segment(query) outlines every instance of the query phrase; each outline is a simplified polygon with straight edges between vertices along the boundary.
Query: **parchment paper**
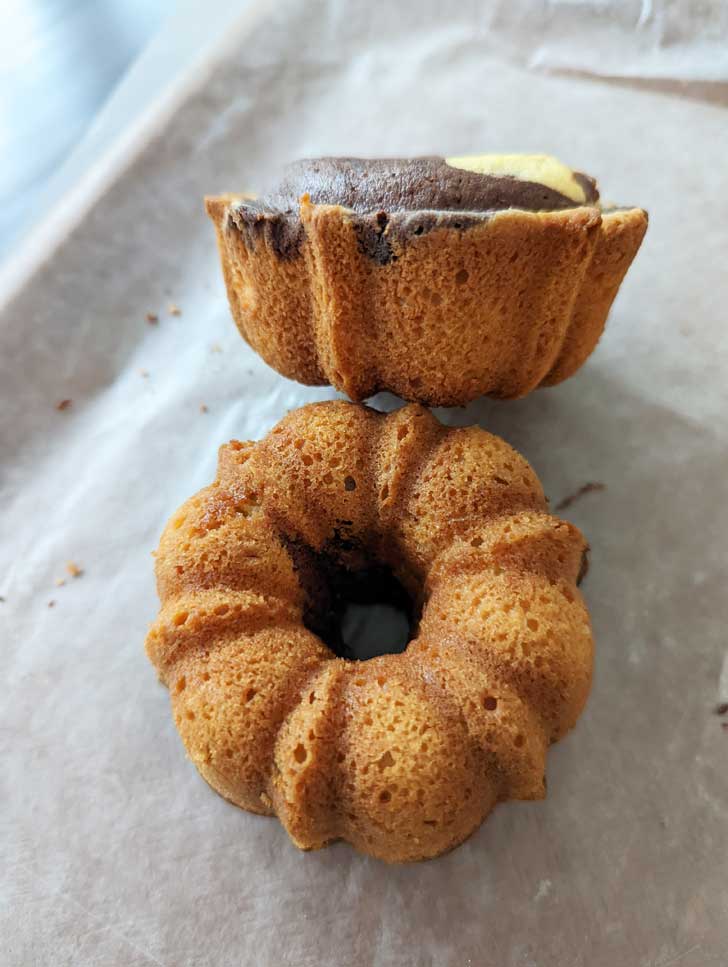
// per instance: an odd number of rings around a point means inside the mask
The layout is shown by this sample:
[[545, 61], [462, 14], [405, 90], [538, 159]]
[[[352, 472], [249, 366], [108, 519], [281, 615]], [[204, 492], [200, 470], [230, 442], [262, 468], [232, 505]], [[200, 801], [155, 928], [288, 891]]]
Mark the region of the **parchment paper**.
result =
[[[188, 79], [180, 108], [135, 149], [135, 158], [99, 198], [88, 196], [61, 247], [37, 251], [44, 263], [6, 301], [0, 326], [2, 484], [0, 637], [3, 645], [0, 797], [0, 960], [11, 965], [445, 965], [701, 967], [728, 963], [728, 733], [714, 707], [728, 696], [727, 342], [728, 132], [725, 4], [657, 3], [344, 4], [293, 0], [253, 7], [229, 35], [215, 62]], [[555, 503], [588, 481], [605, 484], [564, 510], [592, 543], [592, 568], [584, 588], [598, 641], [593, 695], [577, 730], [549, 753], [547, 801], [501, 805], [473, 839], [445, 858], [409, 867], [387, 867], [340, 844], [315, 854], [297, 853], [276, 821], [242, 813], [211, 793], [184, 756], [163, 690], [142, 651], [143, 637], [157, 607], [150, 556], [166, 518], [182, 500], [211, 479], [221, 441], [260, 437], [291, 407], [334, 394], [288, 383], [265, 366], [240, 340], [229, 317], [202, 193], [251, 188], [278, 160], [314, 154], [466, 153], [486, 150], [548, 151], [600, 178], [605, 197], [649, 208], [652, 223], [597, 351], [577, 378], [516, 403], [481, 402], [437, 415], [451, 423], [478, 422], [525, 452]], [[65, 569], [70, 560], [84, 571], [74, 579]]]

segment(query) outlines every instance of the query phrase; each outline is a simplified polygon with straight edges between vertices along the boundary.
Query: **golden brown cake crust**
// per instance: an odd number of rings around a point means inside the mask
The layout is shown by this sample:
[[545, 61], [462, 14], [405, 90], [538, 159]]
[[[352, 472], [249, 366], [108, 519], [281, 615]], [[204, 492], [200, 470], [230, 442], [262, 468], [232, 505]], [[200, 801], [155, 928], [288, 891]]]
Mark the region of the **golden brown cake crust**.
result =
[[[291, 412], [259, 443], [232, 442], [221, 448], [217, 479], [174, 513], [162, 536], [155, 566], [162, 609], [147, 638], [147, 653], [170, 691], [174, 718], [189, 755], [208, 783], [230, 801], [253, 812], [277, 815], [298, 847], [312, 850], [340, 837], [364, 852], [392, 862], [429, 858], [451, 849], [473, 832], [498, 800], [543, 797], [546, 747], [574, 725], [590, 689], [592, 642], [588, 614], [576, 586], [587, 546], [575, 527], [550, 515], [538, 480], [527, 462], [503, 441], [476, 427], [446, 429], [424, 408], [411, 404], [387, 416], [356, 404], [329, 401]], [[375, 563], [388, 567], [412, 595], [422, 614], [408, 650], [362, 662], [339, 659], [310, 628], [319, 593], [326, 593], [318, 561], [354, 571]]]
[[601, 336], [611, 303], [647, 229], [647, 214], [639, 208], [609, 211], [587, 205], [556, 211], [534, 212], [511, 209], [473, 214], [414, 212], [365, 217], [338, 205], [312, 205], [304, 197], [295, 219], [301, 230], [282, 258], [280, 240], [263, 213], [254, 234], [237, 219], [235, 195], [207, 199], [207, 209], [214, 222], [231, 309], [238, 328], [254, 350], [283, 375], [311, 385], [331, 384], [354, 400], [364, 400], [381, 389], [430, 405], [462, 405], [482, 395], [505, 398], [522, 397], [538, 386], [554, 384], [568, 377], [583, 363]]

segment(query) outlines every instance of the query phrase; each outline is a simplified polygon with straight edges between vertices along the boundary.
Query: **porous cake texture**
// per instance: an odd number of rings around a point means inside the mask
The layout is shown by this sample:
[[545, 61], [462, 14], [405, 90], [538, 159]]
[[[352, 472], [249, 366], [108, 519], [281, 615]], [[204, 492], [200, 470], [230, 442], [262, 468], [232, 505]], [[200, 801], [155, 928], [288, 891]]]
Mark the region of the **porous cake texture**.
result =
[[285, 376], [310, 385], [331, 384], [354, 400], [363, 400], [383, 389], [428, 405], [462, 405], [482, 395], [505, 398], [523, 397], [537, 387], [556, 384], [575, 373], [596, 346], [613, 300], [646, 232], [647, 214], [640, 208], [602, 208], [594, 180], [546, 156], [487, 155], [470, 158], [371, 159], [318, 159], [291, 165], [282, 182], [263, 199], [231, 194], [207, 198], [207, 209], [215, 225], [222, 266], [233, 317], [243, 337], [266, 362]]
[[[586, 541], [575, 527], [549, 514], [540, 483], [528, 463], [505, 442], [477, 427], [445, 428], [423, 407], [409, 404], [387, 416], [358, 404], [326, 401], [290, 413], [259, 443], [232, 441], [220, 449], [217, 479], [174, 513], [163, 534], [155, 563], [162, 608], [147, 638], [147, 653], [170, 691], [174, 720], [190, 757], [209, 784], [230, 801], [252, 812], [277, 815], [297, 846], [313, 850], [341, 837], [362, 851], [391, 862], [430, 858], [464, 841], [500, 800], [542, 798], [547, 747], [574, 725], [588, 696], [592, 664], [592, 638], [588, 614], [576, 585], [585, 568]], [[358, 661], [340, 657], [335, 631], [337, 589], [367, 573], [389, 574], [411, 600], [412, 638], [404, 652]]]

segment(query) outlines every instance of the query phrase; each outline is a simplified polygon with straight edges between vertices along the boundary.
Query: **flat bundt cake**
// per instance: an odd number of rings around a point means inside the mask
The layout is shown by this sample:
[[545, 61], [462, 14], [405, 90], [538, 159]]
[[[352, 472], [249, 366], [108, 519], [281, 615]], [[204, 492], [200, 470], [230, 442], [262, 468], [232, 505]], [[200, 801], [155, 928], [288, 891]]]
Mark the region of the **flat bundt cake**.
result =
[[231, 195], [207, 198], [207, 210], [214, 221], [230, 305], [239, 330], [253, 348], [280, 373], [309, 385], [331, 384], [354, 400], [363, 400], [383, 389], [428, 405], [462, 405], [482, 395], [509, 398], [524, 396], [536, 387], [559, 383], [577, 370], [596, 346], [615, 295], [645, 233], [648, 215], [640, 208], [602, 208], [595, 181], [547, 156], [487, 155], [479, 157], [394, 159], [325, 158], [292, 164], [280, 184], [261, 198]]
[[[576, 585], [585, 568], [586, 544], [577, 528], [550, 515], [539, 481], [528, 463], [505, 442], [479, 428], [445, 428], [424, 408], [412, 404], [387, 415], [350, 402], [323, 402], [289, 413], [260, 443], [232, 441], [220, 449], [217, 479], [175, 512], [163, 533], [155, 564], [162, 609], [147, 638], [147, 653], [170, 691], [174, 718], [190, 757], [209, 784], [230, 801], [252, 812], [277, 815], [298, 847], [312, 850], [341, 837], [362, 851], [391, 862], [430, 858], [459, 844], [477, 828], [498, 800], [543, 798], [546, 748], [574, 725], [588, 696], [592, 663], [592, 639], [588, 614]], [[353, 584], [376, 591], [388, 574], [411, 601], [412, 637], [405, 651], [361, 661], [342, 658], [335, 631], [342, 601]]]

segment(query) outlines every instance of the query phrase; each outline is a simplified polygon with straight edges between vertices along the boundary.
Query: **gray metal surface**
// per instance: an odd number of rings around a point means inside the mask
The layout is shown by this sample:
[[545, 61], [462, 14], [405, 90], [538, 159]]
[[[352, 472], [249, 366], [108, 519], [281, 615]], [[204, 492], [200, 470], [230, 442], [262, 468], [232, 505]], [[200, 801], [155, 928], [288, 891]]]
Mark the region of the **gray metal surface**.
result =
[[172, 0], [5, 0], [0, 7], [0, 258], [23, 230], [33, 208], [33, 199], [80, 139], [120, 77], [158, 27], [164, 14], [173, 7]]

